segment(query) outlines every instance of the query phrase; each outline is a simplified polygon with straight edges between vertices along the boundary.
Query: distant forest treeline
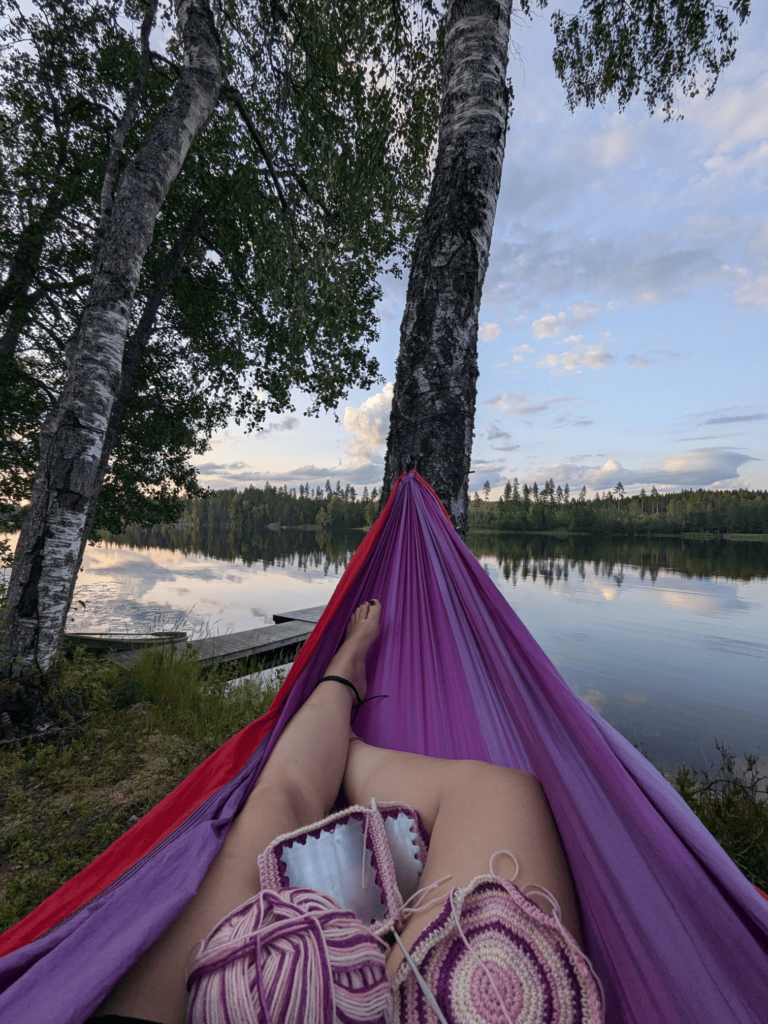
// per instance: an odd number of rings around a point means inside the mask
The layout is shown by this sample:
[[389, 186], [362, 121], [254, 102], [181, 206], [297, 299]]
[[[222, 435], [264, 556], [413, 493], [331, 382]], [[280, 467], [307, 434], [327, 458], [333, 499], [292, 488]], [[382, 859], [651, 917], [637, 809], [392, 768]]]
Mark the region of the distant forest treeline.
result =
[[768, 533], [768, 492], [741, 490], [716, 491], [702, 489], [660, 493], [654, 486], [648, 493], [643, 489], [636, 495], [628, 496], [620, 482], [612, 489], [587, 499], [586, 486], [576, 495], [572, 494], [567, 483], [562, 487], [550, 479], [541, 488], [537, 484], [520, 486], [517, 479], [508, 484], [498, 501], [489, 500], [490, 485], [485, 484], [483, 497], [476, 493], [471, 503], [470, 528], [528, 532], [562, 529], [577, 533], [625, 535], [639, 534], [720, 533]]
[[328, 528], [356, 528], [372, 524], [378, 512], [379, 494], [375, 487], [370, 494], [366, 486], [360, 495], [349, 483], [344, 489], [338, 480], [334, 490], [328, 479], [324, 487], [311, 488], [309, 483], [298, 488], [274, 487], [267, 482], [263, 488], [247, 487], [242, 491], [231, 489], [214, 491], [206, 497], [189, 499], [182, 520], [195, 527], [217, 526], [241, 529], [278, 524], [282, 526], [298, 526], [319, 525]]
[[[470, 509], [470, 529], [528, 532], [562, 529], [576, 533], [631, 535], [635, 534], [722, 533], [768, 533], [768, 491], [732, 490], [728, 491], [692, 490], [662, 494], [655, 488], [628, 497], [622, 484], [588, 499], [585, 487], [577, 495], [549, 480], [542, 485], [520, 486], [516, 478], [498, 500], [490, 500], [490, 484], [474, 495]], [[379, 510], [378, 491], [364, 488], [360, 495], [353, 486], [327, 483], [314, 489], [308, 484], [295, 488], [270, 486], [215, 491], [207, 497], [187, 500], [183, 523], [191, 527], [226, 527], [237, 531], [274, 524], [285, 526], [319, 525], [327, 529], [371, 526]]]

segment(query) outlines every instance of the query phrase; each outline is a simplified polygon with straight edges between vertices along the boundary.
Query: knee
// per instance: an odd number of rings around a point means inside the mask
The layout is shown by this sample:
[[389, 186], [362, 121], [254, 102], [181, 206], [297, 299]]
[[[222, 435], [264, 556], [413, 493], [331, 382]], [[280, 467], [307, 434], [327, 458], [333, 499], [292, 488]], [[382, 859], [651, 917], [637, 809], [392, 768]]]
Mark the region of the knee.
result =
[[326, 810], [319, 799], [308, 787], [288, 778], [278, 782], [271, 780], [257, 785], [251, 796], [258, 794], [259, 807], [270, 807], [283, 820], [295, 822], [294, 828], [303, 827], [321, 819], [325, 816]]

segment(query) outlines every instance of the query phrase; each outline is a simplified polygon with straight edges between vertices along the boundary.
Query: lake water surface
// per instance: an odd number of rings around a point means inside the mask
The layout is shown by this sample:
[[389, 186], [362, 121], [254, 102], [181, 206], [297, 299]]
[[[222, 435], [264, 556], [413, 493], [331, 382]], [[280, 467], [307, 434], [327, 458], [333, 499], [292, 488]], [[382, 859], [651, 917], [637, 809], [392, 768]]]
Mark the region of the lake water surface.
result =
[[[725, 741], [738, 755], [750, 751], [768, 755], [768, 544], [756, 542], [574, 538], [480, 534], [469, 537], [470, 548], [569, 684], [626, 737], [667, 768], [683, 760], [701, 767], [715, 758], [714, 739]], [[243, 630], [271, 623], [273, 613], [326, 603], [363, 535], [359, 532], [326, 534], [290, 530], [253, 532], [247, 535], [162, 528], [87, 547], [69, 628], [91, 629], [169, 626], [183, 621], [190, 632]]]

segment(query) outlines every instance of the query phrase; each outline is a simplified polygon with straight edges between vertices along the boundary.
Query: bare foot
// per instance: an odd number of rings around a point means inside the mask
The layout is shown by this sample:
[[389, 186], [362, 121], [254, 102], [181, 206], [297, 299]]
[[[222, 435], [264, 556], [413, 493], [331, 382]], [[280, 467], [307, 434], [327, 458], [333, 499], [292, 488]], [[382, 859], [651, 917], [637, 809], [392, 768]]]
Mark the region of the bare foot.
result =
[[348, 624], [344, 641], [325, 671], [324, 675], [338, 675], [349, 680], [355, 687], [361, 699], [365, 698], [367, 691], [367, 683], [365, 667], [366, 655], [378, 636], [381, 611], [380, 601], [373, 600], [362, 604], [355, 610]]

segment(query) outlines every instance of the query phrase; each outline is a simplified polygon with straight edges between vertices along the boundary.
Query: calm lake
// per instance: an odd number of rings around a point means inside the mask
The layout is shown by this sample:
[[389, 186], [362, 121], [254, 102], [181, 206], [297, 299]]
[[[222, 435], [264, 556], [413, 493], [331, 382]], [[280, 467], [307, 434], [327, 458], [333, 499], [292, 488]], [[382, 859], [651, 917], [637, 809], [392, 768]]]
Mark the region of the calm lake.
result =
[[[469, 537], [470, 548], [568, 682], [595, 709], [658, 764], [668, 768], [683, 760], [701, 767], [716, 758], [714, 739], [725, 741], [739, 755], [749, 751], [768, 755], [768, 543], [668, 539], [616, 541], [584, 537], [559, 540], [551, 537], [480, 534]], [[88, 629], [166, 627], [180, 623], [191, 633], [237, 631], [271, 623], [273, 613], [326, 603], [363, 534], [265, 530], [242, 535], [159, 528], [87, 548], [69, 628]]]

